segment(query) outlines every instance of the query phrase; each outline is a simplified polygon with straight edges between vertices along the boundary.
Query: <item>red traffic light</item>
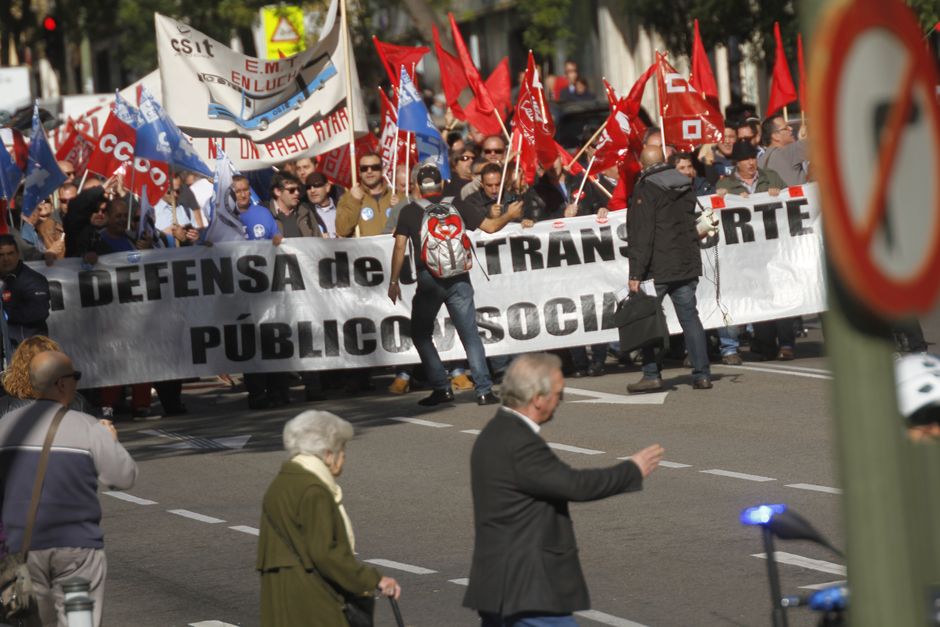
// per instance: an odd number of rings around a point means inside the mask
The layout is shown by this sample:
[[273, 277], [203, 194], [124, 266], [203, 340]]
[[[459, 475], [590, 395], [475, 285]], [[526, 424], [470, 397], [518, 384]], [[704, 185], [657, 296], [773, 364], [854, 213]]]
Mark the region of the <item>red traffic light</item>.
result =
[[42, 25], [43, 29], [48, 32], [54, 32], [57, 28], [57, 21], [54, 17], [50, 16], [46, 16], [43, 20]]

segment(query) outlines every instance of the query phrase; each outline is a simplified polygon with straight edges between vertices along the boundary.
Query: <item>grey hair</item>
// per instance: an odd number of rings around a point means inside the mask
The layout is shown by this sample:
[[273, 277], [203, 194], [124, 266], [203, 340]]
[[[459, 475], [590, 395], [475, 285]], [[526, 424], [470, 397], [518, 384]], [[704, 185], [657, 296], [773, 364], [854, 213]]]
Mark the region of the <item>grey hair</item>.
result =
[[329, 452], [338, 453], [353, 436], [354, 432], [353, 426], [347, 421], [330, 412], [314, 410], [309, 410], [301, 413], [286, 423], [283, 432], [284, 448], [292, 457], [299, 454], [309, 454], [324, 459]]
[[503, 404], [511, 408], [520, 408], [526, 406], [535, 396], [551, 394], [552, 388], [552, 373], [561, 368], [561, 360], [557, 355], [546, 353], [533, 353], [522, 355], [515, 359], [506, 371], [500, 390]]

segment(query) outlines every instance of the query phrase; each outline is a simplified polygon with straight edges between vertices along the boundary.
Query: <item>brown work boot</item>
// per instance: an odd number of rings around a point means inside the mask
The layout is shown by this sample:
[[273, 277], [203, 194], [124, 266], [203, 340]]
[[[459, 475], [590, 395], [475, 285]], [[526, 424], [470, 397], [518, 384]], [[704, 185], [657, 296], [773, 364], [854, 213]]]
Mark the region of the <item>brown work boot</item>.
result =
[[792, 347], [781, 347], [777, 355], [777, 360], [782, 361], [788, 361], [793, 360], [795, 356]]
[[739, 366], [743, 364], [743, 360], [738, 353], [734, 353], [722, 356], [722, 363], [726, 365]]
[[654, 378], [648, 378], [644, 377], [639, 381], [635, 383], [627, 385], [627, 391], [632, 394], [640, 393], [655, 392], [661, 391], [663, 388], [663, 382], [660, 377]]

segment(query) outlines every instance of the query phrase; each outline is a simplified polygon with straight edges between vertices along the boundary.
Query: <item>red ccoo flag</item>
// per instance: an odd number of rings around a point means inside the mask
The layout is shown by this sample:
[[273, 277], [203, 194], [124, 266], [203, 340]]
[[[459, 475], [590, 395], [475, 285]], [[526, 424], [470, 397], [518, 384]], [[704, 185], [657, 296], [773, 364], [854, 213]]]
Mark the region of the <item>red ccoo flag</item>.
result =
[[373, 42], [393, 87], [397, 88], [400, 78], [400, 70], [403, 66], [414, 81], [414, 66], [431, 50], [424, 46], [404, 46], [382, 42], [373, 34]]
[[793, 83], [785, 55], [779, 24], [775, 21], [774, 28], [774, 34], [776, 42], [776, 52], [767, 110], [766, 117], [783, 108], [797, 99], [796, 89]]
[[694, 30], [691, 69], [689, 84], [705, 97], [713, 105], [718, 106], [718, 89], [699, 31], [697, 18], [694, 22]]
[[513, 124], [514, 128], [513, 147], [518, 147], [521, 165], [528, 181], [533, 183], [536, 171], [536, 164], [546, 168], [550, 167], [558, 157], [557, 145], [554, 139], [554, 124], [550, 112], [544, 105], [545, 100], [542, 86], [532, 53], [530, 50], [526, 71], [520, 87]]
[[719, 110], [700, 95], [668, 62], [663, 54], [657, 52], [657, 78], [663, 131], [667, 142], [682, 151], [691, 150], [694, 146], [709, 143], [718, 143], [723, 136], [724, 122]]

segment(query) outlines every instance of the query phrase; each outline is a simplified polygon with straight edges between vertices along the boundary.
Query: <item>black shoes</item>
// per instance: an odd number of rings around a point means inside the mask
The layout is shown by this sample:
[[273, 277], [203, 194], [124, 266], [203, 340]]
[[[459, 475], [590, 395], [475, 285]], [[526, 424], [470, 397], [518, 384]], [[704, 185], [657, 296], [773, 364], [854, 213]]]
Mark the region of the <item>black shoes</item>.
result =
[[477, 397], [477, 404], [481, 406], [499, 404], [502, 402], [497, 395], [492, 392], [487, 392], [489, 393], [482, 394]]
[[452, 391], [449, 387], [446, 389], [436, 389], [427, 397], [417, 402], [419, 405], [428, 407], [446, 403], [451, 403], [455, 399]]
[[598, 377], [603, 375], [605, 371], [605, 368], [603, 364], [593, 364], [589, 366], [587, 373], [589, 377]]
[[663, 391], [663, 382], [661, 378], [647, 378], [645, 377], [636, 383], [630, 384], [627, 385], [627, 391], [632, 394]]

